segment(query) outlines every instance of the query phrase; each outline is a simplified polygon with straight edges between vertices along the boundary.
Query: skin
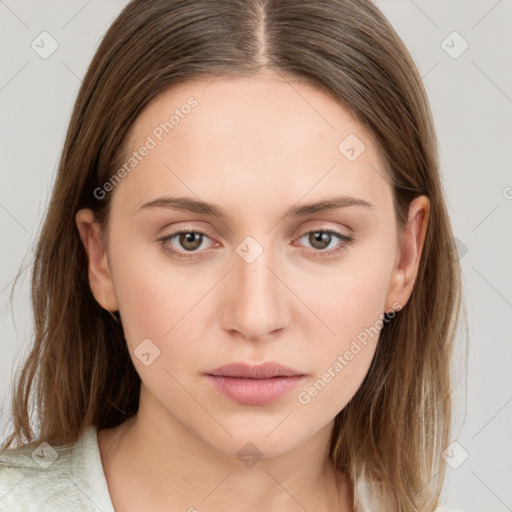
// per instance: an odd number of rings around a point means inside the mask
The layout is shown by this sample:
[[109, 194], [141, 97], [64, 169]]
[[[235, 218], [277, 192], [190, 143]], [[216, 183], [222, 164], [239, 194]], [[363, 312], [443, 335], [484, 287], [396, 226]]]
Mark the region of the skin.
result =
[[[169, 89], [150, 102], [131, 127], [128, 138], [130, 151], [140, 148], [155, 128], [193, 95], [199, 103], [112, 191], [111, 217], [105, 230], [95, 221], [92, 210], [79, 210], [75, 220], [89, 259], [89, 285], [99, 305], [110, 311], [119, 310], [132, 360], [142, 382], [139, 411], [135, 419], [113, 429], [98, 431], [98, 442], [110, 494], [116, 510], [249, 511], [351, 510], [351, 488], [343, 480], [336, 486], [326, 452], [334, 419], [357, 391], [368, 370], [379, 336], [370, 337], [364, 347], [333, 377], [332, 365], [365, 328], [377, 325], [382, 313], [406, 305], [416, 277], [429, 214], [429, 199], [423, 195], [412, 202], [402, 239], [397, 236], [392, 190], [385, 178], [385, 163], [372, 136], [355, 119], [349, 110], [316, 88], [297, 81], [292, 84], [270, 73], [251, 78], [219, 77], [192, 81]], [[235, 361], [252, 362], [275, 361], [308, 374], [298, 388], [267, 405], [240, 405], [217, 393], [202, 373]], [[165, 208], [139, 209], [141, 205], [160, 197], [179, 195], [216, 203], [228, 211], [225, 219]], [[179, 259], [164, 251], [158, 239], [181, 230], [201, 229], [208, 233], [192, 258]], [[288, 208], [343, 194], [366, 200], [372, 207], [354, 205], [294, 218], [282, 217]], [[341, 252], [322, 259], [307, 232], [331, 229], [355, 237]], [[367, 146], [357, 159], [350, 162], [337, 148], [348, 134], [354, 134]], [[235, 251], [248, 235], [255, 239], [264, 252], [250, 264]], [[161, 353], [148, 367], [133, 354], [137, 346], [148, 337]], [[242, 463], [236, 453], [250, 441], [263, 456], [251, 468]], [[331, 368], [331, 379], [306, 405], [297, 399]], [[187, 251], [177, 236], [165, 243], [185, 255]], [[332, 236], [324, 251], [344, 245]]]

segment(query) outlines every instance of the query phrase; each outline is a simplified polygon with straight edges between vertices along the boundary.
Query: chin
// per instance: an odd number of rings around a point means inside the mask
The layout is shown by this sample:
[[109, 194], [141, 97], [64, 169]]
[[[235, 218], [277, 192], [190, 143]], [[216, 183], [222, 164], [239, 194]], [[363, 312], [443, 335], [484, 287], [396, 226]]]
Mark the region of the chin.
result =
[[222, 435], [214, 439], [205, 439], [212, 447], [226, 455], [231, 457], [235, 457], [243, 463], [245, 458], [264, 459], [270, 459], [279, 457], [284, 455], [308, 440], [310, 436], [306, 430], [299, 431], [290, 429], [290, 425], [279, 425], [279, 421], [265, 424], [261, 424], [259, 428], [255, 428], [254, 420], [244, 425], [238, 423], [236, 429], [232, 426], [226, 426], [232, 437], [228, 435]]

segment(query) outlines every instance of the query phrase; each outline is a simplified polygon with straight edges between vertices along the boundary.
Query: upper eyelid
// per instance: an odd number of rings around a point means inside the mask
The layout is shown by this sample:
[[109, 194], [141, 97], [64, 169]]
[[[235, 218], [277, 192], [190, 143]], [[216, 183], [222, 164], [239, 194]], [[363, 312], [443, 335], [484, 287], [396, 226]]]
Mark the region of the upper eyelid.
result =
[[[333, 234], [335, 236], [337, 236], [340, 242], [347, 238], [353, 238], [353, 235], [347, 234], [342, 232], [342, 230], [332, 228], [328, 227], [320, 227], [318, 228], [314, 228], [306, 229], [300, 232], [298, 236], [294, 237], [294, 241], [299, 240], [305, 236], [313, 232], [325, 232]], [[218, 244], [210, 235], [209, 230], [201, 228], [191, 228], [183, 227], [185, 228], [180, 228], [170, 233], [159, 238], [159, 240], [167, 240], [173, 238], [177, 235], [190, 232], [202, 234], [208, 236], [214, 243]], [[211, 248], [204, 249], [202, 250], [207, 250]]]
[[[354, 230], [346, 226], [341, 227], [323, 226], [322, 225], [302, 230], [301, 231], [300, 237], [310, 232], [319, 231], [334, 231], [346, 236], [351, 236]], [[199, 226], [201, 227], [193, 226], [192, 223], [187, 225], [187, 220], [182, 223], [173, 223], [176, 224], [186, 224], [182, 227], [176, 228], [169, 236], [182, 232], [203, 232], [209, 235], [214, 233], [215, 229], [214, 228]], [[306, 222], [313, 222], [323, 224], [323, 223], [340, 224], [332, 221], [311, 220]], [[169, 225], [162, 229], [163, 232]], [[294, 233], [298, 229], [293, 229]]]

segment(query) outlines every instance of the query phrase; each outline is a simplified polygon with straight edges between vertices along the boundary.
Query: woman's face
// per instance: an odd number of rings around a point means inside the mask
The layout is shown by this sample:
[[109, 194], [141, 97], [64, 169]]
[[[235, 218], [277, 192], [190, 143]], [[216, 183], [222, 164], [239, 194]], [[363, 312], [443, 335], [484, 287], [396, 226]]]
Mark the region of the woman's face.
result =
[[[144, 109], [130, 130], [125, 170], [95, 193], [100, 197], [112, 193], [107, 251], [89, 248], [91, 288], [102, 307], [119, 310], [130, 354], [143, 386], [140, 414], [152, 415], [154, 421], [177, 423], [206, 444], [229, 455], [246, 446], [272, 458], [329, 431], [333, 420], [357, 391], [372, 362], [384, 311], [402, 308], [409, 296], [421, 246], [421, 220], [402, 247], [397, 238], [392, 190], [386, 179], [385, 165], [371, 136], [344, 107], [312, 86], [263, 75], [253, 79], [211, 78], [180, 84], [157, 97]], [[237, 378], [218, 368], [235, 362], [259, 366], [266, 361], [292, 368], [294, 376], [269, 377], [259, 373]]]

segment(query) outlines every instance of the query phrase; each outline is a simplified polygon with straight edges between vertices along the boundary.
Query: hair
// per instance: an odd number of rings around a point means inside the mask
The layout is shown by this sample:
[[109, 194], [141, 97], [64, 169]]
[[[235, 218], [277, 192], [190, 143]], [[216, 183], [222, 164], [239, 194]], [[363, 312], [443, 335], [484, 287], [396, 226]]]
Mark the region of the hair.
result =
[[338, 474], [346, 477], [353, 487], [356, 510], [432, 511], [439, 502], [446, 468], [440, 455], [449, 442], [451, 422], [451, 385], [450, 364], [461, 304], [461, 277], [440, 179], [436, 133], [424, 86], [412, 58], [387, 19], [370, 0], [316, 0], [312, 3], [284, 0], [131, 0], [107, 31], [94, 56], [78, 94], [67, 133], [50, 202], [37, 244], [31, 276], [31, 296], [35, 325], [34, 342], [12, 388], [12, 431], [2, 449], [34, 438], [30, 416], [31, 399], [37, 405], [38, 438], [51, 443], [74, 443], [85, 428], [93, 424], [99, 429], [114, 427], [137, 415], [141, 382], [129, 356], [120, 319], [100, 306], [93, 297], [88, 282], [88, 260], [74, 220], [78, 209], [91, 208], [103, 225], [108, 222], [111, 193], [99, 200], [93, 192], [112, 177], [121, 159], [127, 132], [143, 108], [158, 94], [179, 83], [205, 77], [225, 76], [250, 78], [269, 70], [286, 79], [297, 79], [320, 89], [351, 110], [356, 119], [374, 135], [387, 165], [399, 233], [407, 222], [409, 204], [416, 197], [424, 194], [431, 200], [428, 225], [416, 282], [407, 304], [383, 327], [370, 369], [357, 393], [335, 419], [328, 453]]

